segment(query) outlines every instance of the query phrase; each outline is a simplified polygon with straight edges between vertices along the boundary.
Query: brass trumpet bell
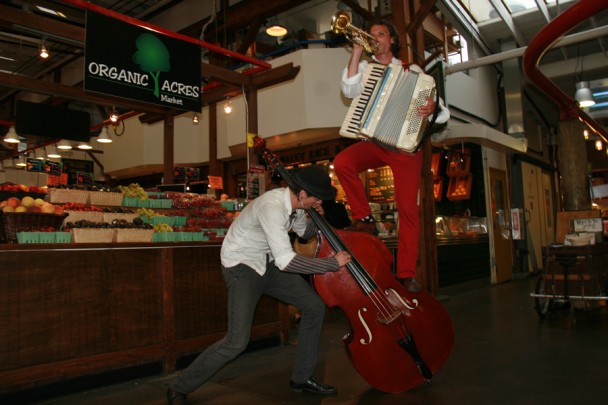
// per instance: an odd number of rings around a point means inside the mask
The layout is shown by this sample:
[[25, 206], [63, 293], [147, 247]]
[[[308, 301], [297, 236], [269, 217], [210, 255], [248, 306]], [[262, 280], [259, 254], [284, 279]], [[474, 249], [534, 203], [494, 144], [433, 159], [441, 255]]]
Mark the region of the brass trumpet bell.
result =
[[332, 18], [331, 25], [332, 31], [337, 34], [344, 35], [351, 43], [355, 43], [363, 47], [366, 52], [370, 54], [378, 50], [378, 45], [374, 37], [365, 31], [352, 25], [349, 14], [343, 11], [337, 11]]

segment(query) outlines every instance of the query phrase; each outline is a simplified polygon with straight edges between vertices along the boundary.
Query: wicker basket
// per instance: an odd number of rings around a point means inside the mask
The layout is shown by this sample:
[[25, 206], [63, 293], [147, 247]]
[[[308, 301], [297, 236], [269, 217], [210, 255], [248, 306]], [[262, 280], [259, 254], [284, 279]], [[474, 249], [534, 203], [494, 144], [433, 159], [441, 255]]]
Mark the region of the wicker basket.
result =
[[153, 229], [116, 229], [114, 236], [114, 242], [152, 242], [154, 231]]
[[115, 229], [109, 228], [75, 228], [70, 231], [73, 233], [73, 239], [74, 243], [111, 243], [114, 237]]
[[98, 191], [89, 192], [89, 200], [91, 205], [116, 206], [121, 206], [122, 204], [123, 197], [122, 193], [110, 192]]
[[59, 229], [64, 219], [67, 215], [50, 214], [44, 213], [4, 213], [0, 212], [0, 239], [5, 243], [18, 243], [17, 233], [35, 230], [45, 227], [52, 227]]
[[64, 203], [73, 202], [86, 204], [89, 199], [89, 192], [84, 190], [59, 189], [51, 188], [48, 193], [50, 203]]

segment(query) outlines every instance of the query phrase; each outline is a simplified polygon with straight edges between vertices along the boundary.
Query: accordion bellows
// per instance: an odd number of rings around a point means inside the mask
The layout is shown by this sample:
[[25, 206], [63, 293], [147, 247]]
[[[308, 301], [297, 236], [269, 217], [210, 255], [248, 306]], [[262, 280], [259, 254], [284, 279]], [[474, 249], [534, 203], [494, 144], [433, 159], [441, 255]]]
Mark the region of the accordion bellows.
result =
[[340, 130], [340, 136], [355, 138], [366, 138], [375, 142], [388, 149], [413, 153], [418, 149], [427, 123], [427, 119], [422, 119], [418, 113], [418, 107], [426, 104], [429, 97], [433, 98], [435, 94], [435, 83], [432, 77], [421, 72], [409, 71], [404, 70], [401, 65], [391, 64], [385, 66], [380, 64], [370, 63], [363, 75], [363, 92], [353, 100]]

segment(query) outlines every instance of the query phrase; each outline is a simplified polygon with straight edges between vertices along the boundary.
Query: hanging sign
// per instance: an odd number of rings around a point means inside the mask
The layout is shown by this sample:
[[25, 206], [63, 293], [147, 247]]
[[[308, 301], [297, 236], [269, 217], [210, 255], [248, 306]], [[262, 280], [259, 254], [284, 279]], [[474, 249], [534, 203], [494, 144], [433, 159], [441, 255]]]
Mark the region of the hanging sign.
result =
[[[50, 176], [61, 176], [62, 174], [62, 162], [46, 161], [45, 164], [45, 172]], [[67, 177], [66, 175], [66, 179], [67, 181]]]
[[26, 171], [29, 172], [33, 172], [44, 173], [45, 171], [45, 161], [41, 159], [29, 158], [27, 158], [26, 163]]
[[85, 90], [141, 101], [181, 110], [200, 112], [201, 66], [201, 50], [199, 45], [184, 40], [180, 40], [88, 10], [86, 24], [85, 63], [86, 67], [84, 85]]
[[210, 188], [217, 189], [223, 189], [223, 178], [220, 176], [208, 176], [209, 186]]

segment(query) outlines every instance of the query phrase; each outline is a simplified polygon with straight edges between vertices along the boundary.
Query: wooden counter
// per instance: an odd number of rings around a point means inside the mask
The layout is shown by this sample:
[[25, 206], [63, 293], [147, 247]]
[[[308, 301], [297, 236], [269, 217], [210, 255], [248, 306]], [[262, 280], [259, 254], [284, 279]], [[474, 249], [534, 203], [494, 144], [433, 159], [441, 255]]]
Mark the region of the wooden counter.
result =
[[[220, 268], [219, 245], [205, 242], [199, 243], [125, 244], [0, 245], [0, 359], [0, 394], [92, 374], [149, 363], [162, 362], [167, 372], [173, 372], [178, 358], [200, 351], [223, 336], [226, 330], [226, 291]], [[287, 340], [288, 316], [284, 306], [269, 298], [263, 298], [257, 310], [252, 331], [252, 340], [279, 336], [282, 342]]]

